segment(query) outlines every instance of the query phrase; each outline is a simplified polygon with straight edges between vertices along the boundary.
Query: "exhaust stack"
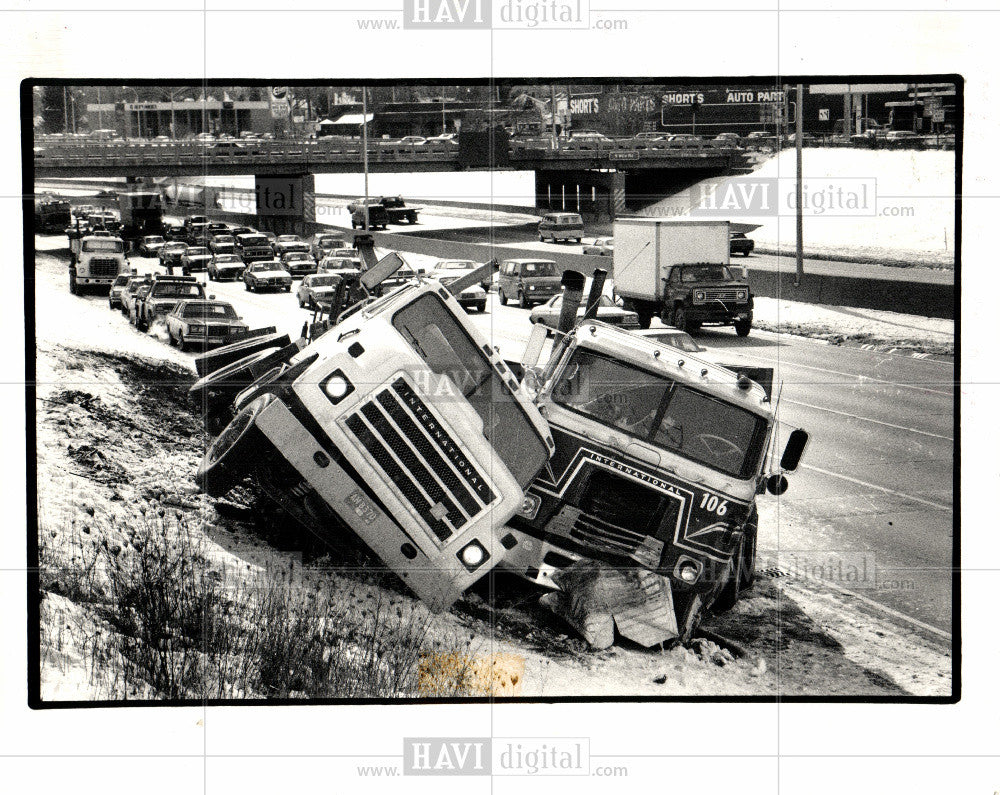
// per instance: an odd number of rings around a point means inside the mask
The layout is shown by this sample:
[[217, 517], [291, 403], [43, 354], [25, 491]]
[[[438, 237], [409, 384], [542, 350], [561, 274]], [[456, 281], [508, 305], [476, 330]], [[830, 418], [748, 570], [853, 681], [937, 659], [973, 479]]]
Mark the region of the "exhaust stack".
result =
[[588, 297], [584, 316], [583, 320], [591, 320], [597, 317], [600, 302], [608, 272], [600, 268], [596, 268], [593, 273], [591, 288]]
[[563, 290], [562, 303], [558, 327], [558, 331], [564, 334], [569, 333], [577, 323], [577, 313], [582, 302], [585, 283], [585, 277], [579, 272], [572, 270], [563, 271], [561, 283]]
[[359, 233], [354, 235], [354, 246], [359, 252], [365, 271], [372, 268], [378, 263], [378, 258], [374, 250], [375, 242], [372, 235]]

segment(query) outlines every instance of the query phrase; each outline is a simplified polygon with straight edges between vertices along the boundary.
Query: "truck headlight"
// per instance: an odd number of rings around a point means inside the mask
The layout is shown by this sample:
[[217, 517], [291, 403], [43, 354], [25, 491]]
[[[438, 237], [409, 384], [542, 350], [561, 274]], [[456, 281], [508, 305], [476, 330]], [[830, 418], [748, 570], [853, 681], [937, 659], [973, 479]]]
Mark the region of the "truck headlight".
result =
[[747, 291], [741, 289], [738, 293], [738, 300], [741, 302], [745, 302], [747, 299]]
[[332, 403], [337, 404], [354, 391], [354, 387], [343, 372], [344, 371], [337, 369], [321, 382], [321, 387], [328, 398]]
[[458, 558], [465, 568], [471, 572], [483, 565], [490, 556], [486, 549], [479, 541], [474, 539], [457, 553]]
[[706, 297], [705, 291], [697, 290], [694, 293], [694, 301], [704, 301]]

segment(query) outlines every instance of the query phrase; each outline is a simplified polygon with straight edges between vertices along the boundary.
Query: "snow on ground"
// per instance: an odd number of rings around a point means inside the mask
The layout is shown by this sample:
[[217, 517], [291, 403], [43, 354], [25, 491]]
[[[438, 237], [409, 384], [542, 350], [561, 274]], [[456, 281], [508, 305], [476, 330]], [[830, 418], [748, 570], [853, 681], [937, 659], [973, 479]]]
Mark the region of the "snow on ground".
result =
[[[810, 256], [860, 256], [876, 262], [915, 264], [942, 267], [954, 267], [955, 152], [943, 151], [878, 150], [810, 147], [803, 150], [805, 207], [803, 239]], [[795, 251], [794, 195], [796, 166], [794, 149], [786, 149], [761, 164], [751, 175], [702, 180], [691, 188], [647, 207], [642, 215], [694, 216], [761, 225], [751, 235], [761, 250]], [[767, 210], [760, 202], [767, 189]], [[853, 195], [860, 209], [852, 209]]]
[[392, 633], [419, 631], [423, 650], [473, 655], [508, 653], [525, 661], [521, 696], [639, 695], [920, 694], [949, 692], [947, 651], [862, 612], [847, 596], [835, 605], [828, 594], [810, 592], [808, 583], [776, 585], [764, 577], [732, 613], [705, 623], [708, 634], [689, 647], [645, 650], [626, 643], [595, 653], [537, 602], [537, 593], [517, 582], [498, 579], [494, 604], [485, 588], [473, 589], [446, 614], [433, 617], [409, 596], [329, 566], [310, 564], [287, 519], [263, 526], [250, 504], [227, 508], [197, 493], [192, 477], [206, 443], [184, 394], [193, 377], [190, 358], [150, 335], [138, 333], [100, 297], [73, 297], [65, 287], [65, 262], [54, 253], [40, 253], [36, 269], [38, 393], [38, 473], [41, 539], [51, 565], [43, 570], [43, 693], [46, 698], [144, 697], [150, 693], [141, 683], [110, 678], [107, 660], [94, 655], [94, 644], [118, 631], [107, 624], [109, 606], [80, 590], [79, 577], [90, 549], [128, 549], [132, 528], [157, 515], [185, 521], [192, 530], [204, 576], [224, 583], [229, 591], [260, 585], [271, 577], [303, 598], [321, 591], [350, 608], [360, 627], [377, 620]]

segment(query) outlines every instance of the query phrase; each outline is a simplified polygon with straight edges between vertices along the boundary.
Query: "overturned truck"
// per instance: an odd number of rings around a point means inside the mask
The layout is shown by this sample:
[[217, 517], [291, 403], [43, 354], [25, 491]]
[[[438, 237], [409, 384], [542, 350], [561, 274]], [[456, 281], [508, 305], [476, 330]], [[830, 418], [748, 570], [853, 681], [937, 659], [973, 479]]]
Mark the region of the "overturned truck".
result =
[[[447, 289], [435, 281], [411, 282], [384, 296], [359, 301], [330, 322], [315, 322], [302, 340], [292, 342], [277, 335], [242, 340], [203, 359], [215, 365], [192, 389], [210, 427], [222, 427], [205, 454], [198, 476], [204, 491], [220, 497], [249, 475], [292, 516], [319, 534], [354, 532], [433, 609], [443, 609], [494, 566], [517, 541], [504, 524], [520, 508], [527, 487], [546, 464], [554, 445], [543, 417], [496, 352], [470, 322], [454, 296], [466, 286], [461, 279]], [[369, 241], [360, 287], [367, 295], [403, 265], [395, 254], [374, 265]]]

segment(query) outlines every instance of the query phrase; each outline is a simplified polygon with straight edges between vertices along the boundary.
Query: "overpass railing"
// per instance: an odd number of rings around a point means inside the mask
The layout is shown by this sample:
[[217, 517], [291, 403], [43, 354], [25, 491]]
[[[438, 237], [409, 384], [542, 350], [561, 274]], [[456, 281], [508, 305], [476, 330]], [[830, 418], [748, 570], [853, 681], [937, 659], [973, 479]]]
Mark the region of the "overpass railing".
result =
[[[175, 165], [185, 166], [214, 165], [227, 166], [279, 162], [283, 165], [358, 164], [362, 154], [360, 141], [320, 139], [247, 142], [148, 141], [100, 142], [75, 140], [54, 142], [40, 140], [33, 150], [36, 167], [70, 168]], [[609, 161], [647, 159], [702, 158], [733, 154], [740, 149], [713, 141], [650, 141], [632, 138], [614, 139], [568, 139], [553, 149], [550, 139], [512, 139], [510, 146], [511, 161], [518, 163], [544, 161], [600, 159]], [[372, 164], [438, 163], [457, 164], [459, 146], [453, 142], [433, 141], [420, 144], [377, 140], [369, 142], [368, 157]]]

